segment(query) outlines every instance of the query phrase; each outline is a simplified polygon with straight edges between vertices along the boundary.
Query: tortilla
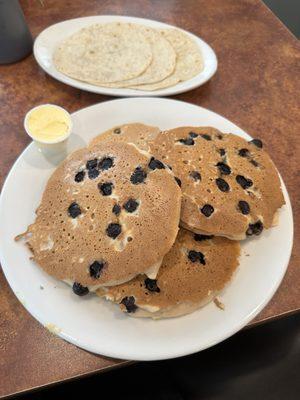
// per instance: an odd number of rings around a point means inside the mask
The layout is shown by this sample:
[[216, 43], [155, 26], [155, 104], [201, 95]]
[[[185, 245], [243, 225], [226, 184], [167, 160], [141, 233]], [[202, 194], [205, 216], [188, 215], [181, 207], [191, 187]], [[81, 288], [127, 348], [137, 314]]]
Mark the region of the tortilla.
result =
[[204, 65], [200, 49], [193, 39], [185, 33], [177, 29], [166, 29], [159, 32], [167, 39], [174, 49], [177, 57], [176, 64], [174, 71], [170, 76], [159, 82], [150, 84], [138, 85], [140, 86], [132, 85], [131, 88], [134, 89], [152, 91], [172, 86], [179, 82], [188, 80], [195, 76], [203, 70]]
[[148, 27], [140, 25], [135, 25], [144, 35], [150, 44], [153, 56], [152, 61], [148, 68], [143, 73], [137, 77], [129, 80], [102, 85], [102, 86], [113, 87], [128, 87], [134, 85], [148, 84], [160, 81], [172, 74], [175, 68], [176, 62], [176, 53], [168, 40], [166, 39], [157, 31]]
[[142, 74], [150, 64], [152, 60], [152, 54], [151, 47], [147, 40], [140, 30], [135, 25], [127, 23], [108, 23], [106, 24], [96, 24], [86, 27], [75, 33], [62, 42], [60, 46], [55, 50], [53, 58], [54, 64], [58, 71], [73, 78], [90, 83], [96, 82], [101, 83], [115, 82], [134, 78]]

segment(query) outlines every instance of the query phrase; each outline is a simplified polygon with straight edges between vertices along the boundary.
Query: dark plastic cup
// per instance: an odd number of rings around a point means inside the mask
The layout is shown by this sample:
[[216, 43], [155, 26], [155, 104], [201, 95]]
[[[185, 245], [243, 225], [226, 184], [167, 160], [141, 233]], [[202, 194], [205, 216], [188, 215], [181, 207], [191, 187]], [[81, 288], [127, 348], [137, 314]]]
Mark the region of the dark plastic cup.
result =
[[0, 64], [6, 64], [18, 61], [24, 58], [32, 52], [33, 40], [24, 17], [24, 15], [18, 0], [0, 0]]

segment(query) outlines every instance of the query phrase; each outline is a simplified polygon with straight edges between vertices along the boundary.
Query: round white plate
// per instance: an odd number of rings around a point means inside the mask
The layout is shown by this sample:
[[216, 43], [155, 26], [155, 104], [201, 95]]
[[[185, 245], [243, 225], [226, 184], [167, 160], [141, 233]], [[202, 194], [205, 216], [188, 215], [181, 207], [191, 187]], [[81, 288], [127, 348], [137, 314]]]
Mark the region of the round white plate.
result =
[[204, 68], [202, 72], [188, 81], [182, 82], [174, 86], [160, 90], [152, 91], [145, 91], [123, 88], [106, 88], [87, 83], [68, 77], [57, 70], [53, 64], [52, 57], [55, 49], [60, 42], [70, 35], [84, 27], [88, 26], [95, 23], [126, 22], [140, 24], [161, 29], [174, 28], [174, 26], [152, 20], [147, 19], [123, 16], [119, 16], [99, 15], [68, 20], [53, 25], [47, 28], [39, 34], [34, 43], [34, 55], [39, 65], [50, 75], [54, 78], [64, 83], [77, 88], [91, 92], [107, 95], [124, 97], [151, 96], [167, 96], [177, 94], [191, 90], [203, 84], [213, 76], [217, 69], [217, 59], [215, 53], [208, 44], [198, 37], [186, 31], [183, 31], [193, 38], [200, 48], [204, 62]]
[[[202, 350], [219, 342], [233, 334], [247, 324], [267, 304], [280, 284], [287, 267], [291, 251], [293, 232], [292, 210], [286, 188], [282, 182], [286, 204], [280, 211], [278, 226], [263, 232], [260, 237], [247, 240], [242, 245], [242, 254], [238, 271], [220, 298], [226, 307], [223, 312], [212, 303], [187, 316], [163, 320], [136, 319], [122, 313], [118, 307], [94, 295], [89, 295], [83, 298], [74, 295], [71, 288], [64, 283], [51, 278], [29, 259], [30, 253], [23, 243], [15, 243], [14, 237], [25, 230], [34, 219], [34, 213], [40, 201], [43, 190], [50, 175], [54, 171], [56, 160], [50, 157], [48, 161], [33, 143], [25, 149], [12, 168], [6, 180], [0, 200], [0, 254], [2, 266], [7, 279], [16, 295], [30, 313], [45, 326], [52, 327], [61, 337], [74, 344], [92, 352], [118, 358], [141, 360], [153, 360], [171, 358], [185, 355]], [[158, 126], [163, 129], [186, 125], [214, 126], [225, 132], [232, 132], [248, 139], [251, 139], [244, 131], [226, 119], [215, 113], [197, 106], [174, 100], [154, 98], [134, 98], [109, 101], [83, 109], [73, 114], [74, 132], [69, 140], [68, 152], [82, 146], [99, 133], [113, 126], [137, 121]]]

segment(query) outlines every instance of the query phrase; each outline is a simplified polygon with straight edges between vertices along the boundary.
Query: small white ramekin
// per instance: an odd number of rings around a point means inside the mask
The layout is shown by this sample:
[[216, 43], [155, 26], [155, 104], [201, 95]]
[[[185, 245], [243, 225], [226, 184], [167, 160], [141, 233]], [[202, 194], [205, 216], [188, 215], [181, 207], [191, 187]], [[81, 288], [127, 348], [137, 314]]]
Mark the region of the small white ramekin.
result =
[[[62, 107], [58, 106], [54, 104], [43, 104], [33, 108], [26, 113], [24, 120], [24, 127], [26, 132], [30, 137], [33, 141], [34, 141], [39, 145], [45, 145], [41, 147], [44, 147], [54, 145], [66, 141], [70, 135], [72, 131], [73, 125], [71, 116], [69, 112]], [[66, 133], [55, 140], [50, 141], [44, 140], [40, 140], [33, 136], [29, 129], [28, 122], [30, 116], [32, 112], [40, 108], [47, 107], [45, 106], [49, 106], [57, 108], [61, 110], [65, 113], [68, 118], [69, 124], [68, 122], [69, 127]]]

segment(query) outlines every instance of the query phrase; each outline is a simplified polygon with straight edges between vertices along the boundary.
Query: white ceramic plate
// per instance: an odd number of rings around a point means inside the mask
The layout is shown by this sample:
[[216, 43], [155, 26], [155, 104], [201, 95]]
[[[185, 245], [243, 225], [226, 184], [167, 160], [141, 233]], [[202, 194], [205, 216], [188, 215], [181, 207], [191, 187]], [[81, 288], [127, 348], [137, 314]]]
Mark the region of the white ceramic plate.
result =
[[203, 84], [213, 76], [217, 69], [217, 59], [215, 53], [209, 45], [197, 36], [185, 31], [184, 32], [191, 36], [198, 45], [201, 51], [204, 62], [204, 67], [203, 71], [193, 78], [187, 81], [179, 83], [174, 86], [160, 90], [152, 91], [145, 91], [123, 88], [106, 88], [87, 83], [68, 77], [57, 70], [53, 64], [52, 57], [56, 46], [64, 39], [82, 28], [95, 23], [122, 22], [127, 22], [146, 25], [155, 28], [175, 28], [173, 26], [156, 21], [146, 19], [122, 16], [108, 16], [95, 16], [72, 19], [55, 24], [49, 27], [40, 33], [36, 39], [34, 45], [34, 55], [39, 65], [50, 75], [54, 78], [64, 83], [77, 88], [91, 92], [114, 96], [124, 96], [128, 97], [145, 96], [167, 96], [177, 94], [191, 90]]
[[[24, 151], [15, 163], [6, 180], [0, 200], [0, 253], [3, 270], [10, 285], [18, 298], [32, 315], [44, 325], [54, 327], [61, 337], [74, 344], [92, 352], [118, 358], [141, 360], [153, 360], [171, 358], [186, 355], [209, 347], [225, 339], [246, 325], [267, 304], [280, 284], [287, 267], [291, 251], [293, 232], [292, 210], [287, 192], [282, 182], [286, 204], [280, 211], [279, 225], [262, 233], [260, 237], [247, 240], [242, 245], [242, 254], [239, 268], [232, 281], [220, 298], [225, 305], [225, 311], [221, 311], [212, 303], [187, 316], [164, 320], [135, 319], [124, 314], [114, 305], [93, 295], [82, 298], [75, 296], [69, 286], [50, 277], [29, 259], [30, 253], [23, 244], [14, 242], [14, 237], [25, 230], [34, 219], [34, 213], [40, 201], [42, 193], [48, 178], [55, 168], [56, 161], [51, 157], [47, 160], [32, 142]], [[163, 129], [186, 125], [214, 126], [225, 132], [232, 132], [248, 139], [250, 138], [244, 131], [223, 117], [206, 109], [186, 103], [173, 100], [154, 98], [131, 98], [106, 102], [83, 109], [73, 114], [74, 132], [69, 140], [68, 152], [82, 146], [99, 133], [113, 126], [137, 121], [158, 126]]]

